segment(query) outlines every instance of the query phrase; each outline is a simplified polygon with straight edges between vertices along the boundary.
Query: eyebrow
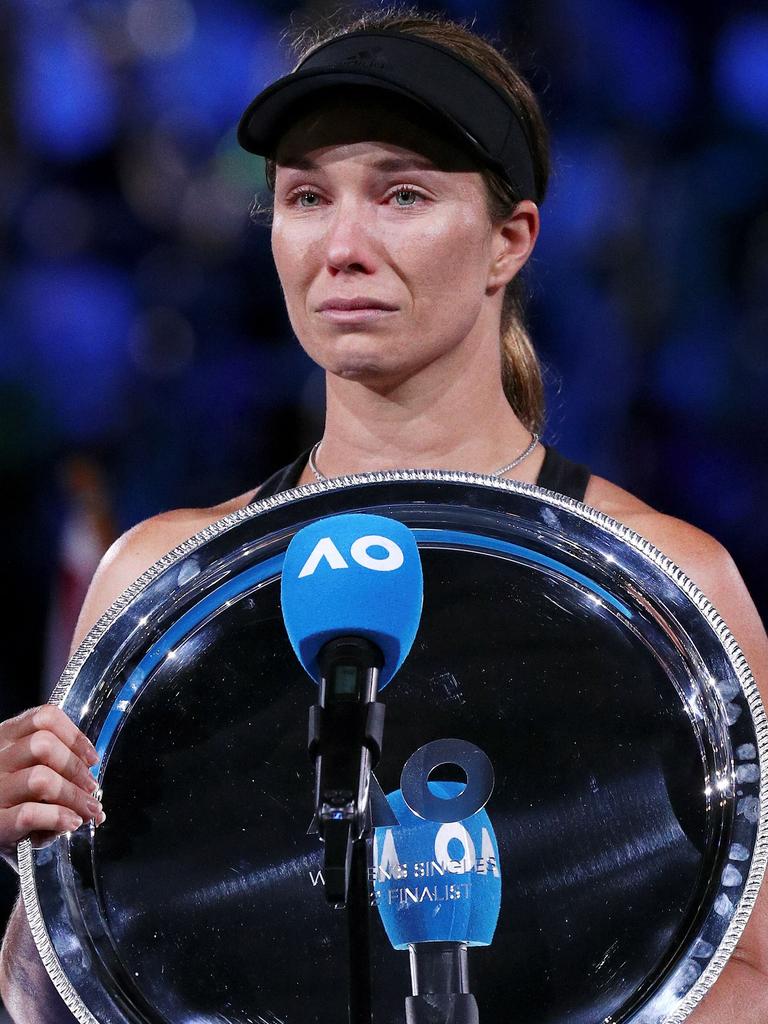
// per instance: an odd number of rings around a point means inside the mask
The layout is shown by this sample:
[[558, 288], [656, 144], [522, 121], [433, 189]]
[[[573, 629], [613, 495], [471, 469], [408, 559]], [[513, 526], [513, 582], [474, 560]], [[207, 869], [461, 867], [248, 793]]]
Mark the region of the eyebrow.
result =
[[[411, 156], [413, 157], [386, 157], [375, 161], [372, 166], [376, 170], [387, 173], [404, 171], [415, 168], [423, 170], [438, 170], [435, 164], [426, 157]], [[289, 156], [279, 162], [281, 166], [293, 169], [308, 171], [318, 170], [319, 166], [316, 162], [305, 157], [295, 156]]]

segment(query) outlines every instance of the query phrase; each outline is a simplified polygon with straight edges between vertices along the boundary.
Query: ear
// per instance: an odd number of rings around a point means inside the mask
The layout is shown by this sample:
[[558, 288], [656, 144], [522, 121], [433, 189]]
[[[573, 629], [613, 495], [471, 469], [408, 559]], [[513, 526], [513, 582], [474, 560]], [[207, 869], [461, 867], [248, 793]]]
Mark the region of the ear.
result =
[[492, 261], [490, 266], [487, 286], [490, 291], [494, 291], [510, 282], [526, 263], [534, 247], [539, 231], [540, 224], [538, 207], [530, 200], [522, 200], [516, 207], [511, 217], [493, 226], [491, 244]]

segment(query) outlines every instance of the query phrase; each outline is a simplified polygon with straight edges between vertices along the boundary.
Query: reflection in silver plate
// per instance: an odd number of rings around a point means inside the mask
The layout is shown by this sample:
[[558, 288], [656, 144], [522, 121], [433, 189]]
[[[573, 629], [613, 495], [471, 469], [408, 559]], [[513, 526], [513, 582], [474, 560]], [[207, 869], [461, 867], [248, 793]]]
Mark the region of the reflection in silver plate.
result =
[[[84, 1024], [341, 1021], [346, 1014], [344, 925], [322, 896], [317, 838], [306, 834], [311, 814], [311, 768], [306, 759], [306, 713], [315, 691], [290, 652], [279, 612], [279, 577], [285, 548], [296, 531], [318, 517], [357, 510], [395, 516], [416, 533], [425, 574], [425, 613], [414, 648], [387, 693], [386, 750], [376, 773], [385, 793], [398, 789], [401, 766], [417, 748], [437, 738], [458, 737], [482, 747], [493, 764], [497, 784], [486, 808], [498, 839], [503, 883], [501, 913], [492, 945], [472, 952], [472, 986], [484, 1024], [516, 1019], [517, 1024], [682, 1022], [720, 973], [746, 924], [768, 859], [766, 811], [759, 799], [767, 781], [768, 726], [748, 665], [718, 612], [677, 566], [636, 533], [592, 508], [538, 487], [470, 474], [409, 471], [344, 478], [279, 494], [213, 524], [157, 562], [100, 619], [74, 656], [52, 696], [97, 745], [107, 821], [98, 831], [84, 827], [41, 851], [20, 845], [22, 890], [35, 941], [50, 975], [73, 1015]], [[401, 1022], [409, 969], [374, 919], [372, 942], [375, 1022]]]

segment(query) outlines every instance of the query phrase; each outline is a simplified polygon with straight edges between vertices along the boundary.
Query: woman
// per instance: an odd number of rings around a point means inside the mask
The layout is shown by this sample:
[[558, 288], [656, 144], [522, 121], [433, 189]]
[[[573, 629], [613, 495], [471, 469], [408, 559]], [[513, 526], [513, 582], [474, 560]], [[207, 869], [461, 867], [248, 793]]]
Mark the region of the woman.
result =
[[[649, 538], [693, 579], [724, 616], [764, 690], [768, 689], [768, 638], [731, 557], [715, 539], [692, 526], [658, 513], [636, 497], [541, 446], [542, 388], [538, 363], [522, 322], [519, 276], [535, 245], [548, 172], [547, 137], [529, 87], [493, 47], [458, 25], [408, 14], [364, 17], [309, 50], [298, 72], [268, 88], [250, 105], [241, 122], [239, 139], [247, 149], [266, 155], [274, 196], [272, 246], [293, 329], [310, 356], [327, 372], [327, 418], [321, 443], [263, 484], [257, 495], [342, 474], [407, 467], [469, 470], [547, 486], [583, 500]], [[16, 841], [31, 833], [37, 843], [104, 813], [90, 795], [89, 767], [96, 753], [58, 709], [42, 708], [0, 725], [0, 849], [10, 861]], [[154, 561], [186, 538], [255, 498], [252, 490], [216, 507], [167, 512], [135, 527], [112, 546], [93, 579], [73, 641], [73, 650], [109, 605]], [[691, 1018], [696, 1024], [758, 1023], [768, 1019], [768, 911], [764, 895], [723, 975]], [[22, 913], [17, 908], [8, 930], [1, 973], [3, 997], [17, 1020], [30, 1024], [69, 1018], [40, 965]]]

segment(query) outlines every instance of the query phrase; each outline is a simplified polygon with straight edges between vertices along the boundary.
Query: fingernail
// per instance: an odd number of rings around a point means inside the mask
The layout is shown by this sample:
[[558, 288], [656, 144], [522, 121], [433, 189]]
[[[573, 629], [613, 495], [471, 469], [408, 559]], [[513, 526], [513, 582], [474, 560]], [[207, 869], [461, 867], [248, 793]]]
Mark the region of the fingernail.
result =
[[91, 767], [96, 765], [99, 761], [99, 756], [97, 752], [93, 746], [90, 744], [86, 752], [86, 759], [88, 763]]
[[93, 817], [101, 813], [102, 809], [100, 802], [97, 801], [97, 800], [91, 799], [86, 800], [86, 805], [88, 810]]
[[78, 817], [73, 817], [68, 819], [67, 820], [67, 831], [75, 831], [83, 824], [83, 820]]
[[102, 811], [97, 822], [96, 823], [97, 827], [103, 824], [106, 819], [106, 814], [102, 809]]
[[98, 781], [92, 774], [88, 773], [84, 781], [83, 786], [88, 793], [92, 794], [98, 790], [99, 786]]

